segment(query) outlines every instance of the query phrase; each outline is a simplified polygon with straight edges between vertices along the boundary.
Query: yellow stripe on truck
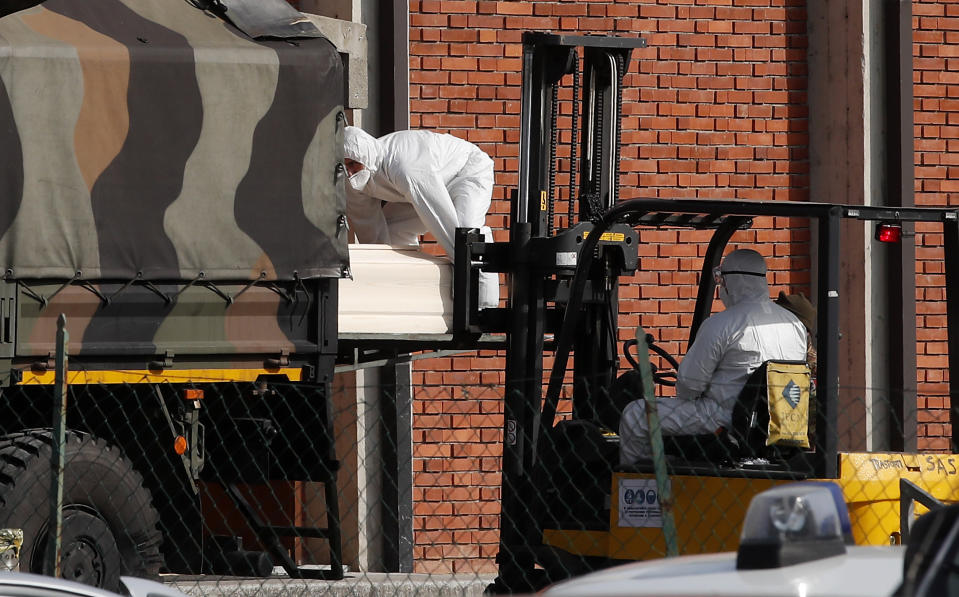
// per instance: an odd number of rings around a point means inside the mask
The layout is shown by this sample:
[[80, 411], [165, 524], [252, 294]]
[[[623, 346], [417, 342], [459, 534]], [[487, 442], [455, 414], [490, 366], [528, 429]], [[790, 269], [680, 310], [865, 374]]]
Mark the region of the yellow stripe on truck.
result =
[[[75, 385], [181, 383], [249, 382], [256, 381], [261, 375], [284, 376], [290, 381], [302, 381], [302, 370], [298, 368], [279, 368], [275, 369], [214, 369], [180, 370], [165, 372], [145, 370], [89, 371], [68, 371], [68, 384]], [[38, 372], [27, 370], [22, 372], [22, 378], [18, 385], [53, 385], [55, 376], [55, 371]]]

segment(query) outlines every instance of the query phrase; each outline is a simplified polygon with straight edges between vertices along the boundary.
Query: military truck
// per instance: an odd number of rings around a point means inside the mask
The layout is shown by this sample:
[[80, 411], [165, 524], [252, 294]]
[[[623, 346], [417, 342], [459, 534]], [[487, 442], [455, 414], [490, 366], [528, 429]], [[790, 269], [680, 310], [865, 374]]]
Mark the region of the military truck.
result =
[[[201, 572], [224, 558], [250, 571], [273, 567], [260, 553], [215, 544], [207, 519], [219, 507], [203, 487], [214, 481], [293, 575], [305, 575], [290, 560], [288, 535], [329, 539], [332, 565], [313, 576], [341, 577], [335, 474], [328, 396], [336, 351], [336, 282], [349, 268], [340, 142], [343, 127], [344, 69], [341, 56], [310, 22], [282, 0], [169, 2], [165, 0], [25, 0], [0, 7], [0, 135], [4, 158], [0, 170], [0, 383], [0, 528], [23, 529], [20, 570], [50, 572], [44, 548], [61, 531], [63, 576], [113, 589], [120, 574], [152, 575], [161, 570]], [[69, 336], [69, 385], [62, 529], [56, 529], [49, 514], [57, 320], [63, 314]], [[269, 521], [249, 501], [249, 486], [267, 487], [275, 500], [293, 500], [296, 485], [324, 482], [329, 524], [324, 528]]]

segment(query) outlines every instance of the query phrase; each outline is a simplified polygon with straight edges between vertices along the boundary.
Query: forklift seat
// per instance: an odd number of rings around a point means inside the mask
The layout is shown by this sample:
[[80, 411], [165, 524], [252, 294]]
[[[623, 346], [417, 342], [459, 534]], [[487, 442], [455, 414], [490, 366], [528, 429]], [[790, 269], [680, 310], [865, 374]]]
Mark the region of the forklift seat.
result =
[[813, 446], [810, 438], [814, 436], [815, 392], [811, 373], [806, 361], [771, 360], [764, 363], [750, 376], [735, 405], [729, 434], [731, 439], [739, 448], [740, 458], [764, 458], [770, 460], [786, 459], [800, 450], [809, 449]]

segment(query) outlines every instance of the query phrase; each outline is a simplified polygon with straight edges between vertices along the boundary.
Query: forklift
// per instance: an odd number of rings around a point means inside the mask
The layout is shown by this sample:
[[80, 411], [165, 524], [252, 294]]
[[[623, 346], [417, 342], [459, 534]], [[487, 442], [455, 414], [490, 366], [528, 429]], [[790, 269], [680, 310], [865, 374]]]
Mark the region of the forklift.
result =
[[[789, 201], [619, 199], [620, 126], [624, 79], [632, 50], [646, 46], [643, 39], [526, 33], [524, 37], [519, 187], [513, 194], [509, 241], [487, 243], [476, 230], [458, 230], [454, 276], [454, 327], [459, 334], [504, 333], [506, 338], [501, 529], [497, 576], [488, 593], [534, 592], [549, 583], [617, 563], [681, 554], [736, 550], [744, 514], [752, 496], [783, 482], [830, 479], [840, 487], [852, 521], [852, 540], [861, 544], [905, 543], [913, 515], [959, 497], [958, 456], [947, 454], [841, 452], [837, 420], [844, 388], [840, 388], [840, 255], [844, 233], [856, 222], [882, 243], [895, 243], [918, 224], [937, 227], [947, 256], [959, 253], [959, 214], [955, 209], [861, 206]], [[778, 446], [770, 441], [764, 380], [748, 382], [735, 412], [731, 437], [748, 438], [744, 443], [713, 436], [661, 436], [651, 420], [653, 459], [628, 466], [619, 465], [619, 419], [627, 403], [641, 397], [654, 406], [659, 387], [673, 385], [678, 361], [641, 328], [620, 346], [619, 283], [640, 271], [639, 249], [647, 231], [675, 230], [677, 238], [704, 244], [696, 300], [686, 346], [712, 311], [715, 283], [712, 273], [729, 245], [756, 227], [771, 226], [809, 230], [813, 256], [811, 294], [817, 310], [817, 365], [807, 424], [808, 447]], [[959, 261], [945, 258], [950, 379], [959, 379]], [[506, 309], [476, 309], [478, 270], [507, 273], [509, 297]], [[556, 227], [558, 164], [569, 163], [568, 226]], [[568, 161], [557, 159], [559, 118], [572, 120]], [[560, 115], [560, 86], [572, 78], [573, 112]], [[559, 417], [561, 394], [571, 382], [571, 411]]]

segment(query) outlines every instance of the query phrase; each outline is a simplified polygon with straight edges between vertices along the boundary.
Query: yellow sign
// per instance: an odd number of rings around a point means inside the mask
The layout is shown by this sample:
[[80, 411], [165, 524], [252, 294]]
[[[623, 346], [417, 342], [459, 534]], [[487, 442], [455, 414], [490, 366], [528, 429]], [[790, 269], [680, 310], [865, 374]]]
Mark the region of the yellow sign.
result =
[[766, 445], [785, 445], [809, 448], [808, 430], [810, 387], [810, 374], [808, 366], [804, 363], [778, 363], [770, 362], [766, 364], [767, 392], [767, 399], [769, 414], [768, 433]]
[[[601, 235], [600, 240], [607, 242], [623, 242], [625, 239], [625, 233], [618, 233], [606, 232]], [[583, 238], [588, 237], [589, 233], [588, 231], [583, 233]]]
[[547, 202], [547, 193], [544, 189], [541, 193], [540, 207], [541, 211], [547, 211], [548, 207]]

